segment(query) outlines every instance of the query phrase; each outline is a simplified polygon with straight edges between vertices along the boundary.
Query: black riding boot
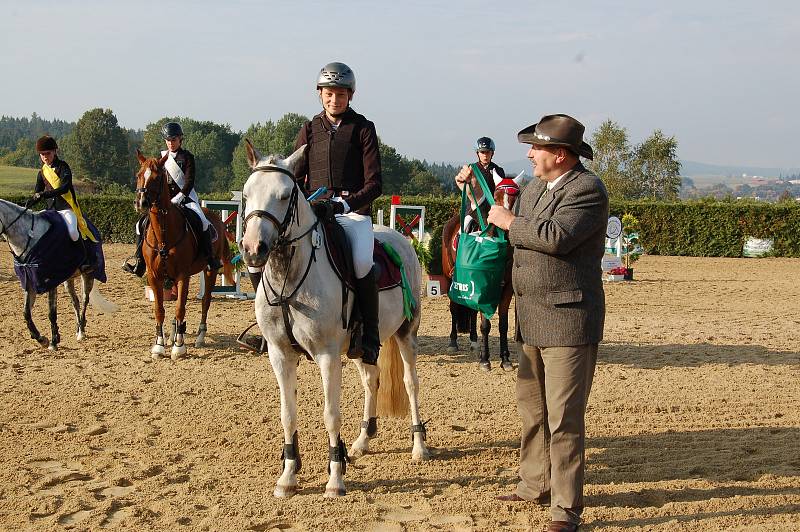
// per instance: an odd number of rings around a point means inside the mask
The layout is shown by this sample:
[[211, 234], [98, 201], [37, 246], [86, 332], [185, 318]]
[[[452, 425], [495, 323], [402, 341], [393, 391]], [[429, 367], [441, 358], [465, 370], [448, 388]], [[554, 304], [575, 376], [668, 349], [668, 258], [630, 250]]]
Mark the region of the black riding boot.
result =
[[356, 295], [362, 318], [363, 329], [362, 340], [362, 354], [361, 358], [363, 363], [373, 365], [377, 363], [380, 347], [379, 325], [378, 321], [379, 307], [379, 301], [377, 285], [373, 268], [365, 277], [356, 280]]
[[141, 234], [137, 234], [136, 239], [136, 248], [134, 256], [135, 263], [132, 265], [126, 260], [122, 267], [123, 271], [142, 277], [144, 274], [146, 269], [146, 265], [143, 258], [142, 250], [144, 229], [140, 229]]
[[261, 281], [262, 272], [258, 272], [254, 273], [248, 271], [248, 274], [253, 287], [254, 292], [257, 292]]
[[92, 272], [96, 268], [97, 262], [96, 257], [94, 251], [90, 247], [89, 242], [85, 239], [81, 237], [79, 240], [83, 246], [84, 252], [84, 260], [79, 268], [82, 273], [87, 273]]
[[222, 264], [216, 256], [214, 255], [211, 240], [210, 229], [202, 232], [201, 243], [201, 247], [207, 258], [208, 264], [208, 268], [213, 271], [218, 270], [222, 268]]

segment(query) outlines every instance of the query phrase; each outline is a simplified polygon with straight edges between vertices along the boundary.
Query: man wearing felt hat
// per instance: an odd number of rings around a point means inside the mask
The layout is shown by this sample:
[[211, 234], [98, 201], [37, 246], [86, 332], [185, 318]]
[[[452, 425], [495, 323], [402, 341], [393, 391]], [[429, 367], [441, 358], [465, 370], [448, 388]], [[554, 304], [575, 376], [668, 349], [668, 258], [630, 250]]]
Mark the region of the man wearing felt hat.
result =
[[[497, 497], [505, 501], [532, 501], [551, 506], [551, 521], [544, 530], [554, 532], [571, 532], [578, 529], [584, 505], [583, 490], [585, 463], [585, 411], [595, 368], [598, 344], [603, 336], [605, 305], [601, 268], [608, 214], [608, 195], [602, 181], [581, 164], [580, 157], [592, 160], [592, 148], [583, 140], [584, 126], [567, 114], [545, 115], [539, 122], [519, 131], [518, 138], [521, 143], [530, 144], [528, 155], [538, 180], [525, 187], [515, 205], [515, 213], [496, 205], [491, 208], [487, 221], [507, 230], [509, 241], [514, 247], [513, 287], [516, 296], [517, 340], [523, 342], [523, 352], [520, 356], [516, 392], [522, 422], [519, 482], [514, 493]], [[463, 170], [456, 179], [463, 181], [471, 177]]]

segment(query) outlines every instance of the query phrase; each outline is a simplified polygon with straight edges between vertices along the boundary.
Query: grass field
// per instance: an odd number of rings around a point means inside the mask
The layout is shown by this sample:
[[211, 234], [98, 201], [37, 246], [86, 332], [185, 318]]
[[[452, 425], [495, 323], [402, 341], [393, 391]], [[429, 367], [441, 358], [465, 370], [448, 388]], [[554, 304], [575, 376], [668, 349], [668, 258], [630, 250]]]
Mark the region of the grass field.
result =
[[4, 193], [27, 192], [32, 192], [36, 181], [38, 169], [20, 167], [6, 166], [0, 166], [0, 190]]

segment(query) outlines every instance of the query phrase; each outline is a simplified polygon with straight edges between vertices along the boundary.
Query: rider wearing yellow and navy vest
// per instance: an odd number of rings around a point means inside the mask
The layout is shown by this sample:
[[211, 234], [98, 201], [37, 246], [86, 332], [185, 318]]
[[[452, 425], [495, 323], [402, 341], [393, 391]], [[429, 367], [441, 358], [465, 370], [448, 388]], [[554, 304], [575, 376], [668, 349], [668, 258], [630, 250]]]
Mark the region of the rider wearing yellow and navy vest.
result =
[[[167, 122], [162, 126], [161, 133], [166, 145], [167, 150], [162, 151], [161, 155], [169, 155], [164, 167], [169, 177], [168, 184], [172, 203], [191, 210], [196, 214], [202, 225], [202, 229], [198, 235], [200, 252], [206, 256], [208, 263], [208, 268], [213, 271], [219, 269], [223, 266], [214, 255], [209, 230], [209, 222], [200, 206], [198, 197], [194, 188], [195, 176], [195, 162], [193, 154], [182, 147], [183, 133], [181, 126], [175, 122]], [[137, 237], [135, 259], [135, 264], [131, 265], [126, 261], [123, 265], [123, 270], [141, 277], [145, 271], [145, 265], [142, 254], [143, 234], [142, 221], [146, 218], [145, 214], [137, 224]]]
[[356, 348], [349, 351], [347, 356], [360, 359], [367, 364], [376, 364], [380, 347], [378, 323], [379, 303], [373, 264], [374, 239], [371, 214], [371, 204], [382, 192], [381, 166], [378, 139], [374, 124], [348, 106], [355, 92], [355, 76], [351, 69], [343, 63], [333, 62], [323, 67], [318, 76], [316, 86], [323, 110], [301, 129], [295, 144], [296, 149], [305, 144], [307, 148], [304, 166], [296, 171], [296, 178], [308, 194], [324, 185], [330, 191], [320, 200], [315, 200], [311, 205], [319, 216], [332, 216], [343, 227], [351, 247], [356, 280], [356, 297], [362, 317], [363, 329], [361, 349]]
[[33, 202], [46, 199], [46, 209], [58, 211], [64, 219], [71, 239], [75, 241], [80, 241], [84, 248], [84, 261], [80, 266], [81, 271], [87, 272], [94, 268], [96, 259], [94, 252], [86, 246], [85, 240], [97, 241], [89, 229], [81, 211], [73, 185], [71, 168], [66, 162], [58, 158], [58, 146], [56, 140], [45, 134], [36, 141], [36, 149], [43, 164], [38, 174], [32, 198]]

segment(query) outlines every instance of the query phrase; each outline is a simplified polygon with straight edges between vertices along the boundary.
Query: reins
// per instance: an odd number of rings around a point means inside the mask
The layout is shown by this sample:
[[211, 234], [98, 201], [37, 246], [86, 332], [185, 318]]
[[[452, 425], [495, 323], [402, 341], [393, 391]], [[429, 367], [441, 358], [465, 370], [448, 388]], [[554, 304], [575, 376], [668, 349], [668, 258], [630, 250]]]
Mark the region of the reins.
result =
[[[150, 203], [149, 213], [155, 214], [161, 229], [161, 233], [160, 244], [158, 237], [156, 240], [156, 246], [147, 241], [147, 232], [143, 238], [143, 242], [153, 249], [158, 251], [159, 255], [162, 259], [166, 259], [170, 250], [178, 246], [186, 236], [187, 230], [184, 223], [184, 229], [177, 241], [168, 246], [166, 216], [169, 211], [169, 206], [163, 209], [160, 205], [164, 189], [168, 188], [166, 172], [163, 168], [158, 168], [157, 174], [159, 182], [158, 191], [153, 202], [149, 196], [149, 190], [145, 187], [136, 188], [136, 193], [143, 193]], [[176, 207], [177, 211], [186, 219], [180, 209]]]
[[[287, 296], [285, 292], [289, 276], [289, 272], [297, 247], [292, 245], [304, 238], [317, 228], [319, 224], [318, 219], [306, 230], [296, 237], [292, 238], [287, 233], [293, 221], [299, 226], [299, 211], [298, 206], [299, 188], [296, 182], [294, 174], [288, 170], [277, 166], [267, 165], [254, 167], [252, 172], [261, 171], [276, 171], [292, 178], [293, 186], [287, 210], [282, 221], [278, 221], [276, 216], [265, 210], [253, 210], [244, 218], [245, 227], [251, 218], [256, 217], [265, 219], [271, 222], [278, 232], [278, 237], [271, 247], [267, 258], [273, 249], [284, 249], [291, 246], [291, 251], [286, 262], [286, 270], [283, 274], [283, 285], [279, 294], [262, 270], [261, 276], [264, 293], [268, 306], [281, 307], [284, 324], [288, 339], [294, 349], [305, 354], [309, 360], [314, 360], [305, 348], [301, 346], [293, 334], [289, 320], [289, 303], [295, 296], [304, 283], [310, 271], [311, 265], [316, 259], [316, 249], [312, 242], [309, 259], [301, 278], [293, 290]], [[265, 287], [268, 286], [274, 297], [271, 301]]]
[[[35, 223], [35, 216], [31, 216], [31, 228], [28, 234], [28, 238], [25, 246], [20, 254], [16, 255], [11, 247], [11, 243], [7, 238], [7, 242], [10, 251], [15, 260], [19, 261], [20, 258], [23, 257], [30, 246], [31, 241], [33, 237], [33, 231]], [[29, 204], [30, 200], [28, 200], [25, 204], [22, 211], [15, 217], [13, 221], [8, 224], [3, 224], [0, 228], [0, 235], [4, 234], [8, 235], [7, 230], [11, 227], [25, 214], [30, 210]]]

